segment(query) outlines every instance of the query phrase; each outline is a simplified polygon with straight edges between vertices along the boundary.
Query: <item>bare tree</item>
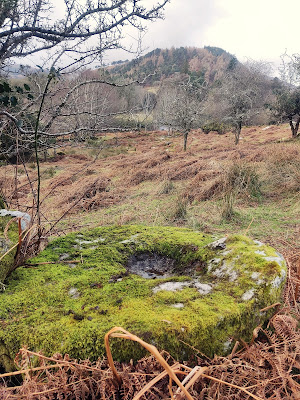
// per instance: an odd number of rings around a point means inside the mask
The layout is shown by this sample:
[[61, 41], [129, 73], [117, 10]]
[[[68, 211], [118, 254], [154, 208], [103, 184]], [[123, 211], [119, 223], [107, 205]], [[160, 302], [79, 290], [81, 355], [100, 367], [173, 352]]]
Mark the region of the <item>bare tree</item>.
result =
[[299, 137], [300, 115], [300, 55], [297, 54], [290, 56], [285, 53], [281, 58], [282, 61], [280, 70], [282, 83], [275, 91], [275, 99], [270, 106], [270, 108], [275, 118], [280, 122], [288, 122], [291, 128], [292, 138], [296, 138]]
[[[143, 24], [144, 20], [153, 20], [162, 17], [163, 8], [169, 0], [164, 0], [152, 6], [145, 7], [143, 0], [104, 0], [100, 2], [95, 0], [78, 1], [70, 0], [61, 0], [59, 4], [60, 13], [64, 12], [64, 19], [53, 19], [54, 3], [48, 0], [3, 0], [0, 5], [0, 65], [15, 57], [23, 57], [49, 49], [55, 50], [55, 55], [52, 51], [51, 63], [48, 67], [48, 72], [41, 72], [40, 82], [35, 81], [34, 94], [27, 92], [24, 100], [23, 88], [13, 88], [6, 82], [0, 85], [0, 103], [3, 107], [0, 111], [1, 124], [5, 129], [1, 131], [16, 136], [17, 131], [26, 149], [26, 141], [29, 147], [33, 137], [38, 137], [40, 146], [49, 142], [50, 138], [62, 135], [80, 135], [88, 131], [95, 132], [105, 128], [103, 123], [119, 112], [124, 112], [124, 107], [118, 110], [111, 107], [108, 114], [107, 102], [109, 89], [103, 89], [103, 84], [108, 83], [112, 89], [123, 85], [112, 81], [108, 82], [106, 76], [93, 77], [62, 88], [68, 81], [61, 78], [71, 68], [72, 72], [95, 57], [101, 57], [106, 50], [121, 46], [122, 33], [125, 26], [130, 25], [140, 31], [144, 29]], [[41, 110], [37, 133], [35, 130], [35, 124], [31, 118], [32, 125], [24, 124], [24, 116], [36, 116], [42, 102], [46, 113]], [[84, 104], [84, 96], [79, 100], [79, 96], [84, 94], [86, 90]], [[7, 145], [5, 151], [13, 149]], [[63, 66], [57, 66], [62, 59]], [[99, 92], [106, 93], [99, 97]], [[58, 79], [64, 83], [57, 83]]]
[[299, 87], [300, 85], [300, 55], [296, 54], [290, 55], [286, 53], [284, 53], [281, 57], [281, 64], [279, 70], [281, 79], [287, 86], [292, 88]]
[[[163, 8], [169, 0], [164, 0], [147, 8], [142, 0], [84, 0], [80, 1], [68, 0], [62, 0], [55, 2], [48, 0], [2, 0], [0, 4], [0, 58], [1, 64], [13, 57], [24, 57], [41, 51], [55, 48], [59, 51], [63, 50], [76, 61], [90, 59], [96, 56], [102, 55], [104, 51], [121, 46], [121, 41], [125, 25], [130, 25], [139, 30], [144, 30], [143, 24], [144, 20], [154, 20], [162, 17]], [[60, 17], [54, 18], [57, 13]]]
[[156, 119], [159, 124], [164, 125], [182, 132], [184, 140], [183, 150], [187, 150], [187, 141], [189, 132], [193, 129], [201, 125], [201, 119], [203, 115], [203, 104], [207, 91], [205, 84], [201, 84], [197, 81], [193, 81], [189, 76], [183, 79], [168, 80], [165, 84], [163, 84], [158, 95], [156, 110]]
[[296, 138], [299, 137], [300, 115], [300, 88], [292, 88], [285, 87], [276, 91], [276, 98], [271, 106], [271, 110], [276, 119], [280, 122], [288, 121], [291, 129], [292, 138]]
[[[41, 238], [41, 229], [40, 194], [41, 180], [39, 158], [39, 150], [48, 146], [50, 141], [62, 135], [80, 135], [86, 132], [98, 132], [106, 128], [103, 121], [113, 117], [121, 111], [108, 107], [109, 89], [104, 90], [103, 85], [107, 83], [112, 90], [125, 85], [112, 81], [107, 82], [106, 77], [101, 76], [70, 82], [70, 78], [63, 78], [68, 71], [74, 75], [78, 69], [89, 62], [102, 57], [104, 52], [110, 49], [120, 47], [125, 26], [132, 26], [139, 32], [144, 30], [144, 22], [161, 18], [163, 9], [169, 0], [163, 0], [148, 8], [143, 0], [61, 0], [59, 4], [46, 0], [3, 0], [0, 4], [0, 66], [2, 67], [11, 60], [35, 54], [47, 50], [50, 56], [48, 65], [43, 66], [39, 78], [26, 83], [22, 86], [14, 86], [7, 80], [0, 81], [0, 125], [1, 141], [3, 131], [11, 136], [15, 136], [16, 143], [17, 159], [20, 154], [20, 138], [23, 145], [33, 148], [37, 165], [37, 187], [34, 195], [38, 228], [38, 246]], [[59, 13], [63, 12], [63, 17], [55, 18], [55, 4], [59, 6]], [[11, 152], [11, 146], [7, 146], [6, 153]]]
[[262, 112], [268, 96], [270, 93], [271, 81], [267, 76], [264, 70], [264, 65], [254, 63], [246, 65], [237, 65], [233, 70], [227, 71], [219, 85], [211, 91], [207, 105], [207, 109], [211, 119], [230, 125], [233, 129], [235, 136], [235, 144], [239, 143], [240, 136], [242, 128], [245, 124], [250, 123], [252, 118]]
[[[50, 85], [72, 67], [72, 71], [88, 61], [92, 61], [96, 57], [101, 57], [106, 50], [113, 48], [120, 47], [124, 27], [129, 25], [141, 32], [144, 28], [143, 23], [147, 20], [154, 20], [162, 17], [163, 8], [169, 0], [164, 0], [146, 8], [144, 0], [84, 0], [80, 1], [68, 0], [61, 0], [58, 5], [63, 18], [53, 19], [54, 3], [48, 0], [2, 0], [0, 7], [0, 65], [15, 57], [23, 57], [50, 49], [55, 50], [55, 56], [52, 52], [51, 64], [47, 67], [49, 72], [44, 73], [45, 82], [38, 87], [36, 96], [30, 98], [26, 97], [25, 106], [11, 109], [11, 98], [15, 104], [19, 101], [9, 86], [7, 93], [0, 84], [0, 94], [4, 92], [3, 106], [0, 112], [1, 119], [8, 120], [13, 124], [20, 135], [26, 136], [30, 139], [33, 134], [34, 129], [27, 129], [20, 122], [20, 117], [25, 108], [37, 111], [41, 102], [50, 110], [45, 121], [41, 115], [43, 122], [43, 129], [39, 128], [38, 137], [45, 137], [53, 135], [58, 136], [64, 132], [58, 130], [54, 131], [54, 122], [69, 114], [73, 121], [77, 118], [76, 128], [71, 128], [72, 133], [99, 129], [99, 123], [103, 116], [101, 105], [93, 103], [92, 108], [89, 113], [89, 124], [83, 116], [88, 108], [87, 104], [80, 113], [74, 113], [74, 104], [72, 116], [65, 111], [76, 96], [84, 90], [82, 86], [88, 86], [90, 95], [93, 86], [94, 95], [89, 97], [94, 99], [99, 86], [107, 82], [106, 77], [95, 77], [66, 90], [64, 98], [60, 104], [53, 102], [53, 88], [51, 95]], [[116, 87], [122, 85], [111, 81], [109, 86]], [[64, 130], [65, 134], [71, 134], [69, 125]], [[57, 67], [59, 60], [63, 60], [64, 66]], [[67, 61], [62, 56], [69, 56]]]

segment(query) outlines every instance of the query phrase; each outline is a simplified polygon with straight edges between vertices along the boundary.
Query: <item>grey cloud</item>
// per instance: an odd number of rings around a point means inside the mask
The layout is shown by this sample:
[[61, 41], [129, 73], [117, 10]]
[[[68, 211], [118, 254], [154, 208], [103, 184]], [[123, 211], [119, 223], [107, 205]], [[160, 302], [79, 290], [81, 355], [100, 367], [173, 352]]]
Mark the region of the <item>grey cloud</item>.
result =
[[152, 48], [158, 47], [163, 48], [174, 46], [174, 47], [183, 46], [199, 46], [203, 45], [201, 35], [218, 17], [218, 11], [216, 7], [216, 0], [208, 1], [190, 0], [186, 1], [182, 0], [171, 0], [170, 4], [167, 5], [165, 13], [165, 20], [152, 23], [148, 25], [148, 32], [144, 39], [145, 44], [150, 46]]

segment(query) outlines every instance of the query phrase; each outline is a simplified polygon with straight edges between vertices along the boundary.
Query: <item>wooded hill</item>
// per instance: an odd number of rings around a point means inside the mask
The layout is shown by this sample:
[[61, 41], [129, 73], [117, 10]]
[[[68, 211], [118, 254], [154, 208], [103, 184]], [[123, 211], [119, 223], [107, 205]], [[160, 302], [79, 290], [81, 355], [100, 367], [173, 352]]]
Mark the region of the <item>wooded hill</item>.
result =
[[156, 49], [150, 52], [145, 55], [131, 61], [126, 61], [123, 63], [120, 61], [115, 62], [109, 69], [110, 74], [133, 80], [150, 75], [147, 79], [148, 84], [153, 84], [158, 83], [166, 78], [169, 78], [176, 74], [181, 73], [188, 74], [194, 77], [207, 82], [213, 82], [221, 77], [225, 71], [231, 70], [239, 63], [235, 56], [218, 47], [213, 47], [207, 46], [203, 48], [185, 47], [166, 49]]

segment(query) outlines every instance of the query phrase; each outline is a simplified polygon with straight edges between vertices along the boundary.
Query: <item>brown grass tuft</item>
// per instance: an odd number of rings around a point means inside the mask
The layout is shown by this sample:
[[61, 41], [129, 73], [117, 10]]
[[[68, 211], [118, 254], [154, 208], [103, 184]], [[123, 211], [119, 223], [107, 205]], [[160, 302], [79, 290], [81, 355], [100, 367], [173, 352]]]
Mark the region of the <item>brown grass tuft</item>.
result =
[[270, 186], [276, 189], [277, 194], [279, 193], [300, 191], [300, 148], [299, 144], [291, 143], [287, 143], [280, 147], [274, 147], [273, 149], [269, 149], [267, 157], [265, 161], [267, 170], [268, 179]]

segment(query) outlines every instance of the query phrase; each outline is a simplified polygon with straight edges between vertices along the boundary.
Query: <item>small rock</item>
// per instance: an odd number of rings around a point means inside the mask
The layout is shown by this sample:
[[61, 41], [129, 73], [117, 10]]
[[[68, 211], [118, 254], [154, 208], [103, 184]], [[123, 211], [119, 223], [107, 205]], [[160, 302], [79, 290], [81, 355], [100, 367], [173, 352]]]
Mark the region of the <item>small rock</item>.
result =
[[213, 242], [208, 245], [208, 247], [214, 250], [222, 250], [226, 248], [226, 242], [227, 238], [225, 237], [219, 239], [218, 240]]
[[81, 314], [74, 313], [73, 316], [74, 320], [76, 320], [80, 321], [84, 319], [84, 316], [80, 315]]
[[110, 283], [114, 283], [119, 281], [119, 279], [120, 279], [129, 275], [129, 273], [127, 270], [126, 272], [119, 274], [111, 276], [111, 277], [108, 282]]
[[206, 295], [210, 293], [212, 289], [212, 286], [211, 285], [198, 282], [194, 282], [196, 283], [194, 284], [196, 288], [197, 288], [199, 293], [203, 295]]
[[23, 231], [29, 228], [31, 220], [31, 216], [28, 214], [23, 212], [17, 211], [10, 211], [5, 209], [1, 209], [0, 212], [0, 216], [10, 216], [16, 218], [20, 218], [21, 220], [21, 230]]
[[90, 288], [102, 288], [103, 287], [102, 283], [92, 283], [91, 285], [90, 283]]
[[232, 344], [232, 339], [228, 339], [223, 345], [224, 352], [227, 353], [229, 350]]
[[67, 253], [64, 253], [59, 256], [59, 261], [63, 261], [69, 258], [71, 256]]
[[173, 304], [170, 306], [177, 309], [181, 309], [184, 308], [184, 304], [182, 303], [175, 303], [177, 304]]
[[251, 289], [247, 291], [242, 295], [242, 300], [245, 301], [247, 301], [253, 298], [255, 292], [254, 289]]
[[254, 254], [263, 255], [261, 256], [266, 256], [266, 253], [263, 251], [258, 250], [254, 252], [256, 253]]
[[187, 282], [166, 282], [161, 284], [157, 286], [152, 289], [153, 293], [156, 293], [162, 290], [170, 291], [174, 291], [181, 290], [185, 287], [191, 285], [191, 282], [189, 281], [185, 281]]
[[80, 296], [80, 295], [79, 291], [75, 288], [71, 288], [68, 293], [70, 297], [74, 298], [75, 299], [79, 298]]

